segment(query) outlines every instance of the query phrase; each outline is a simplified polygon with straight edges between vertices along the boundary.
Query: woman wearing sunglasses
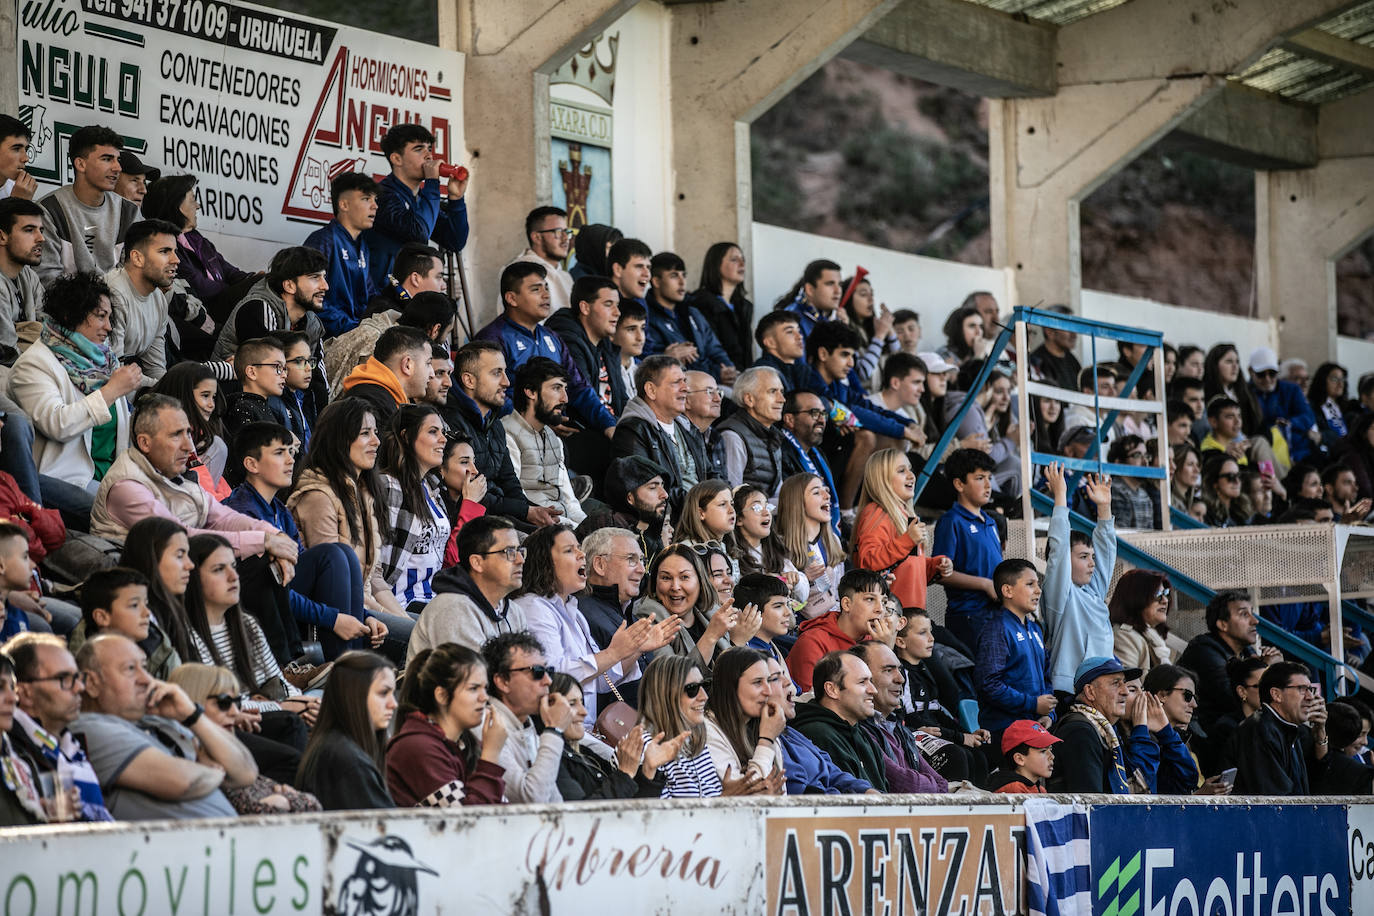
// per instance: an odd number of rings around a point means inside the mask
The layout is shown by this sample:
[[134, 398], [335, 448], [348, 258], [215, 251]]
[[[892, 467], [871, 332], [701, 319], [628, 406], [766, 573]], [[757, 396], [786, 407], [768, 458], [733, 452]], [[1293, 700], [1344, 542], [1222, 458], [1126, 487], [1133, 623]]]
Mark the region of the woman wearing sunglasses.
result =
[[1155, 571], [1134, 569], [1123, 573], [1108, 603], [1110, 620], [1113, 625], [1114, 655], [1128, 668], [1139, 668], [1146, 672], [1158, 665], [1169, 664], [1180, 649], [1170, 643], [1167, 621], [1171, 602], [1171, 585], [1167, 577]]
[[245, 696], [234, 672], [224, 667], [195, 663], [180, 665], [171, 675], [168, 681], [181, 687], [192, 701], [203, 706], [205, 717], [223, 728], [230, 729], [252, 754], [259, 770], [258, 778], [250, 785], [234, 789], [224, 788], [226, 797], [239, 815], [269, 813], [320, 811], [322, 806], [315, 797], [292, 787], [300, 757], [298, 749], [258, 734], [261, 719], [257, 713], [242, 709]]
[[397, 705], [395, 671], [386, 658], [366, 650], [347, 651], [336, 660], [324, 692], [319, 717], [302, 758], [295, 784], [318, 797], [325, 810], [383, 809], [396, 807], [382, 775], [387, 737]]
[[[646, 669], [640, 693], [640, 723], [646, 748], [641, 775], [641, 794], [669, 798], [697, 798], [760, 793], [765, 785], [764, 778], [751, 771], [738, 778], [721, 779], [708, 748], [705, 715], [710, 685], [693, 659], [674, 655], [657, 657]], [[659, 759], [654, 749], [671, 750], [675, 747], [677, 751], [666, 759]], [[669, 736], [674, 736], [672, 741], [663, 742]]]
[[1217, 776], [1204, 780], [1200, 762], [1191, 745], [1205, 741], [1205, 737], [1193, 726], [1193, 715], [1197, 706], [1196, 677], [1190, 670], [1174, 665], [1165, 664], [1154, 667], [1144, 678], [1143, 689], [1160, 700], [1171, 729], [1155, 735], [1160, 747], [1160, 765], [1158, 775], [1158, 793], [1162, 795], [1224, 795], [1230, 793], [1232, 787]]
[[1248, 497], [1243, 494], [1239, 465], [1234, 459], [1224, 453], [1210, 451], [1205, 453], [1202, 474], [1202, 496], [1207, 508], [1206, 521], [1210, 526], [1224, 528], [1247, 524], [1253, 513]]

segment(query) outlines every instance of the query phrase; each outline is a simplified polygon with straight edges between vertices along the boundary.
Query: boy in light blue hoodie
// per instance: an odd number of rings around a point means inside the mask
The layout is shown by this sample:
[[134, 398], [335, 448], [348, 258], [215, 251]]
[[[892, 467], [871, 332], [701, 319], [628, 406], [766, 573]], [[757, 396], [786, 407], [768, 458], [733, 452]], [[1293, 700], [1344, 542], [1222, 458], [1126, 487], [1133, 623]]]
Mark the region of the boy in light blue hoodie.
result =
[[1083, 489], [1088, 501], [1096, 506], [1098, 519], [1091, 541], [1080, 532], [1070, 530], [1065, 467], [1054, 463], [1044, 471], [1055, 502], [1049, 532], [1041, 611], [1047, 637], [1050, 659], [1051, 687], [1058, 693], [1073, 694], [1075, 670], [1085, 657], [1114, 656], [1113, 636], [1107, 600], [1116, 559], [1116, 538], [1111, 509], [1111, 481], [1109, 475], [1086, 474]]

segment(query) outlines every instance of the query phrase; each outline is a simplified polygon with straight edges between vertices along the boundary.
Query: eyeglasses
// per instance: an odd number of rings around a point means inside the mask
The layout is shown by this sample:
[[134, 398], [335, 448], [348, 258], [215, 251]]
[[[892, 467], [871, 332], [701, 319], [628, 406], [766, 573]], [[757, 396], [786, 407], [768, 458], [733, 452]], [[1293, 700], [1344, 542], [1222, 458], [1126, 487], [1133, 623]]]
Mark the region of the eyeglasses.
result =
[[719, 388], [714, 387], [710, 388], [688, 389], [687, 394], [692, 395], [702, 393], [706, 393], [713, 398], [722, 398], [722, 393]]
[[554, 229], [535, 230], [535, 234], [553, 234], [560, 237], [566, 238], [570, 237], [574, 234], [573, 230], [566, 228], [552, 228]]
[[1301, 685], [1288, 685], [1282, 688], [1283, 690], [1296, 689], [1304, 692], [1305, 696], [1310, 697], [1316, 697], [1318, 693], [1318, 685], [1309, 683]]
[[815, 408], [793, 411], [791, 415], [797, 416], [806, 415], [815, 421], [819, 421], [826, 416], [826, 411], [820, 408]]
[[517, 559], [522, 559], [526, 557], [527, 553], [527, 548], [520, 546], [512, 546], [499, 549], [481, 552], [476, 555], [487, 556], [498, 554], [503, 554], [508, 561], [513, 562]]
[[221, 712], [227, 712], [233, 707], [241, 707], [246, 695], [234, 695], [225, 693], [208, 697], [206, 701], [213, 702]]
[[74, 672], [65, 672], [50, 676], [19, 679], [20, 683], [35, 683], [51, 681], [56, 682], [60, 690], [69, 691], [79, 684], [84, 682], [86, 676], [84, 672], [78, 671]]
[[529, 671], [532, 679], [536, 681], [540, 681], [546, 678], [550, 678], [557, 673], [556, 669], [552, 666], [546, 665], [539, 665], [525, 666], [507, 669], [506, 674], [512, 674], [523, 671]]
[[698, 697], [703, 690], [708, 690], [711, 682], [708, 678], [704, 680], [690, 683], [683, 685], [683, 693], [690, 699], [694, 699]]
[[1139, 460], [1143, 460], [1147, 457], [1146, 452], [1142, 451], [1132, 451], [1127, 456], [1128, 459]]
[[1182, 695], [1185, 702], [1192, 703], [1196, 697], [1194, 690], [1179, 688], [1170, 688], [1170, 689], [1162, 692], [1168, 693], [1177, 692], [1181, 692]]
[[639, 554], [606, 554], [608, 556], [622, 560], [632, 567], [645, 567], [645, 558]]
[[684, 546], [688, 546], [698, 555], [704, 558], [709, 556], [713, 553], [717, 553], [728, 557], [728, 553], [723, 543], [718, 538], [700, 542], [682, 542]]
[[278, 375], [284, 375], [287, 371], [287, 365], [284, 363], [258, 363], [249, 365], [255, 367], [265, 367], [270, 368]]
[[1230, 472], [1226, 473], [1218, 474], [1218, 480], [1224, 480], [1230, 482], [1236, 482], [1241, 478], [1238, 472]]
[[319, 364], [319, 359], [311, 357], [299, 357], [287, 360], [287, 364], [301, 368], [308, 368], [315, 369]]
[[749, 504], [746, 508], [750, 511], [756, 514], [763, 514], [766, 512], [771, 513], [776, 511], [774, 506], [761, 502], [755, 502]]

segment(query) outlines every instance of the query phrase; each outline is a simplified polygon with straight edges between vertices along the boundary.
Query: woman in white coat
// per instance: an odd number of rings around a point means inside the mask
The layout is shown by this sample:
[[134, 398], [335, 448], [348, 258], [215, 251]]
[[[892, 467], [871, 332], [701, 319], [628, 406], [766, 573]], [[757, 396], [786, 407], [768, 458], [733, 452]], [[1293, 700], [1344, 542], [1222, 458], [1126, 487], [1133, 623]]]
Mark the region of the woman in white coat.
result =
[[129, 413], [125, 397], [139, 388], [143, 374], [137, 364], [121, 365], [107, 342], [111, 329], [111, 293], [102, 279], [94, 274], [72, 274], [57, 278], [45, 294], [43, 326], [38, 340], [17, 358], [9, 377], [9, 394], [31, 420], [34, 428], [34, 460], [39, 475], [57, 479], [94, 494], [103, 475], [118, 454], [130, 446]]

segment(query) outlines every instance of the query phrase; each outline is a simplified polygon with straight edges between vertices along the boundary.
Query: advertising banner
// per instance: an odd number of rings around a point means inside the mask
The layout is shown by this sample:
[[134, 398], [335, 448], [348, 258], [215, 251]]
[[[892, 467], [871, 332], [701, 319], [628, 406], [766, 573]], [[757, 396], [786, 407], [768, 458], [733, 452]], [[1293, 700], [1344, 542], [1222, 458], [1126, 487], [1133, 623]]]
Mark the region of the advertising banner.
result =
[[1347, 835], [1346, 810], [1341, 806], [1273, 805], [1185, 806], [1164, 804], [1145, 808], [1123, 805], [1094, 806], [1090, 814], [1091, 856], [1094, 911], [1099, 916], [1244, 916], [1248, 914], [1293, 914], [1297, 916], [1331, 916], [1351, 912], [1347, 854], [1342, 842]]
[[331, 218], [330, 180], [352, 169], [382, 176], [391, 171], [380, 151], [380, 138], [393, 123], [421, 123], [436, 135], [436, 155], [450, 161], [463, 150], [461, 109], [463, 57], [457, 52], [230, 0], [24, 0], [18, 13], [20, 117], [34, 130], [29, 171], [45, 185], [39, 195], [71, 180], [66, 141], [82, 125], [104, 125], [121, 133], [129, 150], [165, 173], [190, 173], [199, 177], [200, 231], [298, 245], [312, 225]]
[[1348, 806], [1348, 843], [1350, 868], [1351, 912], [1357, 914], [1374, 914], [1374, 804]]
[[1004, 807], [949, 807], [894, 812], [892, 807], [859, 813], [835, 810], [780, 812], [768, 817], [765, 827], [766, 914], [777, 916], [825, 913], [882, 913], [891, 916], [995, 916], [1023, 912], [1025, 816]]

